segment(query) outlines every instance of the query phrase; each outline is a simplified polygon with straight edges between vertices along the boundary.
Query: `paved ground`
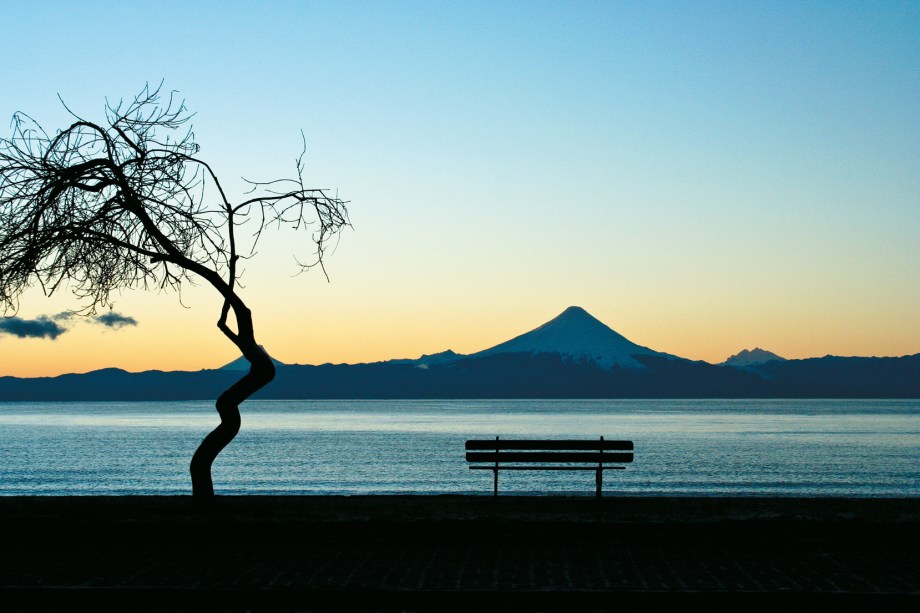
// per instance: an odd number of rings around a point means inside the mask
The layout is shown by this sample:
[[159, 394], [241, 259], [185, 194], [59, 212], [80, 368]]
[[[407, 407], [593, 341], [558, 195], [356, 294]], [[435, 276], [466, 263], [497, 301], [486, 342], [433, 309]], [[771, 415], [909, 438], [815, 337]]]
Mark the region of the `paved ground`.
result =
[[5, 610], [96, 608], [117, 610], [437, 610], [504, 609], [534, 611], [602, 610], [630, 611], [699, 604], [718, 609], [833, 606], [835, 610], [920, 609], [920, 500], [690, 499], [646, 499], [423, 497], [378, 497], [224, 498], [212, 510], [195, 509], [188, 498], [0, 498], [5, 554], [0, 562], [0, 582]]

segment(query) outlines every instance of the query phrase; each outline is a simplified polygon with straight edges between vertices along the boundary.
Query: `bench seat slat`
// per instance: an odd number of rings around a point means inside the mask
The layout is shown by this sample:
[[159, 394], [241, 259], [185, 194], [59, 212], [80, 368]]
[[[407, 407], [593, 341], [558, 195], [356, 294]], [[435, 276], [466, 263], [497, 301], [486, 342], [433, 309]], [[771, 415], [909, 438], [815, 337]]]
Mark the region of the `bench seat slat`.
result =
[[470, 462], [517, 462], [571, 462], [592, 463], [596, 464], [601, 462], [618, 463], [633, 462], [633, 453], [611, 452], [613, 453], [565, 452], [468, 452], [465, 459]]
[[628, 451], [633, 450], [633, 442], [624, 440], [570, 440], [566, 439], [548, 440], [500, 440], [467, 440], [465, 448], [469, 451], [490, 450], [566, 450], [570, 451], [583, 450], [617, 450]]

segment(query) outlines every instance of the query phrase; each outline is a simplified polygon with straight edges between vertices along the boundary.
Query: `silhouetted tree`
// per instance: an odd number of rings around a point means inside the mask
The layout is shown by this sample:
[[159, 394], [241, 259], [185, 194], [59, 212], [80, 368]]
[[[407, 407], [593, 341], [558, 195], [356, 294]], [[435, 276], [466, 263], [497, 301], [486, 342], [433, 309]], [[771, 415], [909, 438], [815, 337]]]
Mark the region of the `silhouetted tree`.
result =
[[[306, 189], [303, 180], [303, 151], [296, 161], [296, 177], [265, 182], [246, 181], [252, 187], [238, 203], [229, 200], [214, 170], [200, 158], [184, 102], [161, 92], [162, 86], [145, 88], [131, 100], [105, 104], [104, 122], [95, 123], [70, 112], [74, 123], [50, 136], [33, 118], [18, 112], [13, 117], [11, 138], [0, 140], [0, 297], [6, 314], [16, 313], [22, 292], [37, 282], [47, 296], [67, 286], [82, 300], [82, 313], [94, 313], [99, 306], [111, 306], [112, 292], [126, 287], [177, 289], [193, 276], [204, 280], [221, 294], [223, 303], [217, 326], [251, 364], [249, 372], [218, 397], [216, 404], [221, 423], [206, 436], [194, 454], [190, 467], [194, 497], [213, 497], [211, 467], [215, 458], [240, 430], [239, 405], [274, 378], [275, 366], [256, 341], [251, 312], [237, 292], [240, 257], [249, 257], [265, 228], [285, 224], [309, 232], [312, 258], [300, 267], [322, 266], [327, 245], [348, 223], [346, 203], [320, 189]], [[249, 249], [241, 254], [240, 225], [249, 220], [252, 234], [246, 239]], [[232, 311], [235, 331], [227, 321]]]

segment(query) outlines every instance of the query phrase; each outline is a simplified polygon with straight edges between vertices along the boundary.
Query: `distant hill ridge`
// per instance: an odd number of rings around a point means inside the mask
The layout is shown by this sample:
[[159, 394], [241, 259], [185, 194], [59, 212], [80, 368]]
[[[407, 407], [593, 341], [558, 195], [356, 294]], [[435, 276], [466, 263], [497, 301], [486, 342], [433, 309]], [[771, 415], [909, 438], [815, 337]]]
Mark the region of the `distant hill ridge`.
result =
[[766, 350], [759, 348], [755, 348], [751, 350], [743, 350], [736, 354], [729, 357], [722, 365], [741, 367], [749, 366], [757, 364], [761, 364], [772, 361], [784, 361], [785, 358]]
[[[240, 357], [230, 362], [219, 368], [219, 370], [228, 371], [248, 371], [250, 367], [250, 362], [243, 356]], [[287, 365], [269, 356], [276, 367], [279, 366], [285, 366]], [[260, 344], [259, 346], [268, 356], [268, 353], [264, 346]]]
[[[368, 364], [286, 365], [276, 360], [277, 376], [273, 383], [257, 393], [256, 398], [291, 399], [448, 399], [522, 398], [920, 398], [920, 354], [895, 358], [846, 358], [829, 356], [800, 360], [787, 360], [760, 348], [742, 351], [720, 365], [685, 359], [636, 345], [578, 307], [570, 307], [557, 317], [531, 331], [474, 354], [461, 355], [449, 350], [411, 360], [393, 360]], [[241, 357], [218, 369], [189, 372], [148, 371], [135, 374], [114, 367], [87, 373], [38, 378], [0, 377], [0, 401], [149, 400], [212, 400], [237, 379], [248, 363]]]

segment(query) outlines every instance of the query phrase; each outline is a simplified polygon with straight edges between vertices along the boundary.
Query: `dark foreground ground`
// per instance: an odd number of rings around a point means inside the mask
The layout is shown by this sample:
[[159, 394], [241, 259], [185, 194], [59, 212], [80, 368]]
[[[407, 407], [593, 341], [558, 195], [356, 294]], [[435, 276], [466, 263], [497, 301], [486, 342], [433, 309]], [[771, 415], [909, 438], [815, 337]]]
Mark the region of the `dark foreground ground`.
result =
[[187, 497], [0, 498], [3, 545], [0, 561], [0, 610], [22, 610], [377, 611], [650, 611], [701, 606], [721, 610], [920, 610], [920, 499], [671, 498], [507, 497], [495, 499], [485, 496], [220, 497], [212, 510], [197, 509]]

